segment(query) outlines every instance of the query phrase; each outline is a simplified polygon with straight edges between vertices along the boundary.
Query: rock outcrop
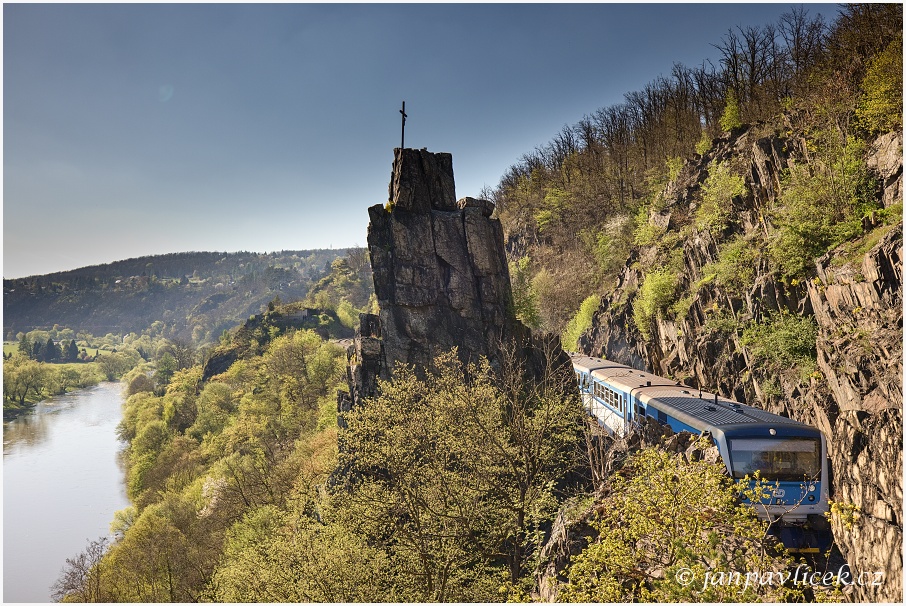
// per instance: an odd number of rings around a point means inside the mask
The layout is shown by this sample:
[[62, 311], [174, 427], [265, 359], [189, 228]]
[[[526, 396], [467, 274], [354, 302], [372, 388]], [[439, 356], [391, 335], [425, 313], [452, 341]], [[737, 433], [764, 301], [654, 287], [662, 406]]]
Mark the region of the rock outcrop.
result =
[[[707, 388], [736, 399], [817, 426], [827, 435], [833, 474], [832, 499], [860, 507], [861, 513], [851, 530], [834, 521], [835, 540], [854, 571], [884, 572], [882, 587], [853, 586], [852, 598], [862, 601], [900, 601], [902, 597], [903, 351], [902, 346], [902, 224], [881, 226], [868, 216], [860, 246], [844, 245], [818, 260], [814, 279], [781, 283], [762, 266], [756, 267], [754, 284], [743, 294], [701, 282], [705, 266], [718, 260], [719, 245], [731, 236], [764, 233], [767, 212], [780, 190], [782, 172], [793, 157], [807, 162], [804, 140], [760, 133], [754, 127], [715, 142], [712, 152], [692, 163], [664, 191], [665, 207], [650, 217], [650, 223], [677, 229], [677, 222], [693, 215], [701, 185], [716, 162], [732, 162], [744, 172], [748, 195], [733, 201], [735, 225], [724, 235], [692, 230], [682, 247], [684, 270], [679, 277], [679, 290], [690, 298], [686, 314], [658, 314], [647, 340], [634, 326], [632, 309], [644, 276], [639, 266], [656, 253], [655, 247], [644, 248], [625, 266], [615, 291], [603, 297], [591, 329], [580, 339], [580, 350], [589, 355], [600, 356]], [[759, 381], [759, 361], [743, 346], [739, 329], [719, 330], [718, 317], [740, 326], [768, 312], [784, 312], [813, 317], [817, 326], [817, 371], [806, 379], [795, 372], [782, 373], [772, 390]], [[902, 133], [891, 133], [872, 142], [867, 162], [878, 182], [878, 198], [886, 208], [902, 202]]]
[[[498, 364], [503, 348], [513, 344], [524, 359], [537, 367], [545, 345], [516, 319], [513, 309], [511, 287], [500, 222], [493, 217], [494, 205], [487, 201], [468, 197], [456, 200], [451, 154], [396, 148], [387, 204], [369, 207], [368, 245], [380, 315], [364, 315], [350, 357], [349, 374], [350, 395], [340, 395], [339, 408], [341, 412], [375, 393], [378, 378], [389, 379], [396, 363], [412, 364], [418, 368], [430, 368], [436, 355], [456, 347], [462, 361], [477, 361], [481, 355]], [[558, 342], [546, 344], [561, 362], [565, 359]]]

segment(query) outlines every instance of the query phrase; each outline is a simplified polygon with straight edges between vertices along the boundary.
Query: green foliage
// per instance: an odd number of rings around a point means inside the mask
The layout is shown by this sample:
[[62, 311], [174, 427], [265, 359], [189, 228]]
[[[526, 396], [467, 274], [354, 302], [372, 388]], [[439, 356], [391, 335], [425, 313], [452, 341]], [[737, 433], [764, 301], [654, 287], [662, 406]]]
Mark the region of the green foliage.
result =
[[765, 363], [769, 369], [778, 371], [798, 366], [806, 376], [815, 369], [817, 355], [816, 351], [817, 325], [814, 318], [782, 312], [769, 314], [759, 323], [753, 321], [744, 328], [740, 342], [756, 359]]
[[[116, 515], [113, 531], [118, 538], [100, 562], [97, 592], [101, 601], [196, 601], [203, 599], [246, 601], [265, 600], [267, 595], [296, 599], [364, 599], [374, 584], [360, 569], [378, 570], [381, 557], [339, 527], [320, 529], [311, 516], [313, 486], [325, 483], [336, 462], [336, 426], [315, 429], [324, 410], [336, 406], [335, 391], [343, 375], [343, 351], [309, 331], [290, 331], [263, 344], [261, 353], [238, 360], [216, 380], [202, 383], [200, 365], [175, 371], [161, 396], [143, 389], [128, 397], [117, 433], [130, 443], [125, 453], [128, 493], [135, 506]], [[281, 528], [271, 536], [243, 542], [249, 533], [244, 521], [263, 511], [276, 512], [275, 519], [296, 524], [291, 528]], [[317, 565], [323, 566], [321, 577], [312, 576]], [[68, 595], [76, 598], [81, 592], [75, 586]], [[356, 582], [367, 580], [368, 587], [356, 588]], [[252, 563], [261, 564], [261, 569], [244, 568]], [[128, 380], [144, 375], [137, 369]], [[307, 587], [299, 579], [313, 579]], [[324, 565], [335, 560], [336, 568]], [[264, 584], [252, 584], [253, 577]]]
[[293, 515], [272, 506], [263, 506], [253, 510], [229, 530], [224, 548], [224, 561], [218, 568], [212, 585], [217, 589], [212, 598], [223, 602], [325, 602], [332, 603], [379, 602], [387, 597], [389, 590], [386, 572], [388, 562], [383, 552], [367, 544], [361, 537], [337, 524], [320, 524], [310, 517]]
[[869, 133], [882, 133], [902, 128], [903, 102], [903, 48], [902, 35], [893, 41], [878, 55], [872, 60], [862, 84], [863, 93], [856, 111], [857, 118]]
[[634, 241], [637, 246], [655, 246], [666, 232], [666, 228], [657, 225], [649, 221], [649, 206], [642, 203], [637, 210], [635, 217], [635, 222]]
[[515, 317], [529, 328], [537, 329], [541, 324], [537, 300], [537, 295], [532, 285], [530, 266], [530, 257], [522, 257], [518, 261], [510, 262], [509, 267]]
[[675, 299], [678, 277], [674, 271], [669, 268], [661, 268], [650, 271], [646, 274], [633, 305], [633, 317], [635, 325], [643, 336], [647, 339], [651, 339], [651, 325], [657, 314], [666, 310]]
[[676, 156], [667, 159], [666, 163], [667, 171], [667, 178], [668, 182], [674, 181], [679, 175], [684, 165], [684, 161], [682, 157]]
[[719, 162], [711, 168], [709, 176], [702, 185], [701, 202], [696, 212], [696, 227], [701, 230], [708, 230], [715, 234], [724, 230], [731, 221], [734, 198], [744, 196], [747, 191], [743, 177], [734, 173], [728, 162]]
[[831, 132], [819, 133], [814, 141], [816, 158], [808, 164], [792, 164], [784, 181], [778, 205], [772, 212], [777, 228], [767, 248], [768, 257], [773, 267], [784, 280], [801, 279], [813, 266], [815, 259], [841, 243], [861, 234], [863, 216], [879, 208], [874, 195], [874, 180], [870, 177], [863, 159], [865, 144], [861, 140], [849, 138], [843, 142]]
[[[567, 573], [568, 583], [562, 587], [557, 599], [568, 602], [660, 602], [785, 601], [801, 597], [801, 591], [785, 588], [780, 584], [704, 584], [706, 575], [784, 570], [792, 561], [773, 551], [772, 540], [765, 537], [765, 523], [758, 520], [754, 510], [739, 503], [739, 485], [727, 478], [723, 463], [688, 462], [680, 455], [674, 455], [657, 448], [648, 448], [632, 456], [622, 473], [612, 476], [610, 490], [595, 510], [600, 514], [594, 525], [600, 534], [578, 556], [573, 557]], [[764, 485], [756, 482], [751, 494], [764, 493]]]
[[702, 135], [695, 147], [695, 152], [702, 156], [706, 154], [711, 149], [712, 143], [712, 139], [708, 134], [707, 130], [703, 130]]
[[[620, 214], [610, 218], [599, 229], [588, 229], [580, 232], [579, 236], [588, 254], [593, 257], [602, 275], [606, 277], [611, 277], [618, 273], [628, 257], [633, 239], [633, 220], [629, 215]], [[645, 219], [647, 223], [647, 213]]]
[[578, 351], [578, 340], [584, 332], [591, 327], [593, 316], [600, 303], [600, 296], [596, 295], [589, 295], [582, 303], [575, 315], [570, 321], [561, 337], [563, 348], [568, 351]]
[[730, 89], [727, 94], [725, 107], [719, 121], [720, 126], [723, 131], [728, 132], [740, 127], [742, 123], [740, 108], [736, 93], [733, 89]]
[[544, 383], [526, 382], [517, 368], [503, 369], [501, 378], [491, 375], [487, 363], [469, 366], [465, 375], [454, 351], [435, 359], [436, 370], [421, 381], [410, 367], [397, 366], [392, 383], [380, 383], [380, 395], [347, 415], [340, 464], [350, 480], [348, 491], [337, 497], [344, 505], [343, 520], [366, 538], [369, 544], [381, 545], [390, 560], [398, 593], [393, 599], [405, 601], [494, 601], [503, 576], [516, 586], [531, 568], [544, 537], [543, 529], [557, 510], [558, 498], [554, 483], [576, 464], [579, 419], [582, 414], [578, 399], [562, 390], [565, 384], [549, 380]]
[[731, 294], [740, 298], [753, 285], [755, 274], [761, 254], [758, 242], [741, 236], [738, 236], [728, 242], [721, 245], [717, 261], [706, 265], [702, 270], [703, 275], [699, 285], [707, 284], [712, 282], [726, 289]]

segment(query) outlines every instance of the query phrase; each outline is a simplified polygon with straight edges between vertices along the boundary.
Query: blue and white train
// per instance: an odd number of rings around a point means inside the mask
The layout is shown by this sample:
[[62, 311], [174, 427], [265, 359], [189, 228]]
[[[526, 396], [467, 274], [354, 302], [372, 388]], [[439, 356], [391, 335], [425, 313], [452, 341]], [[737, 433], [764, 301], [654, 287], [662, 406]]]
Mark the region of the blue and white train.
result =
[[572, 362], [585, 410], [611, 435], [623, 436], [646, 416], [671, 427], [675, 432], [684, 431], [707, 436], [718, 448], [731, 477], [741, 479], [756, 472], [774, 486], [773, 492], [756, 510], [760, 518], [778, 521], [772, 527], [787, 548], [798, 552], [818, 552], [830, 546], [831, 538], [825, 515], [828, 511], [829, 476], [826, 440], [821, 431], [808, 425], [610, 361], [598, 358], [574, 355]]

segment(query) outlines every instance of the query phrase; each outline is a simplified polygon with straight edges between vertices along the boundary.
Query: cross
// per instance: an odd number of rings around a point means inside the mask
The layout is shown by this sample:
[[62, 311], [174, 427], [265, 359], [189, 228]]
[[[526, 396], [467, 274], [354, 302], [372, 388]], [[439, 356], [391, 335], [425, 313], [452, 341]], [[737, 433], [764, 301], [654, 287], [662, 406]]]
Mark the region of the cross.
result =
[[403, 149], [404, 147], [405, 121], [406, 122], [407, 115], [405, 112], [405, 101], [402, 101], [402, 110], [399, 110], [402, 116], [401, 144], [400, 148]]

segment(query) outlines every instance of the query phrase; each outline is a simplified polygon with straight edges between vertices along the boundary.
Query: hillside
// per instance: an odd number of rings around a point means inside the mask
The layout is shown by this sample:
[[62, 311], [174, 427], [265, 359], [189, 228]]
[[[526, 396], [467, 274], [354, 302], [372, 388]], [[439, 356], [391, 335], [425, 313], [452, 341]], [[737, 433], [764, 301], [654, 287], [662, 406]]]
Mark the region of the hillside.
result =
[[[625, 104], [601, 109], [524, 158], [503, 179], [494, 194], [507, 235], [518, 311], [541, 327], [561, 333], [567, 347], [670, 377], [819, 427], [828, 436], [834, 481], [831, 498], [857, 515], [832, 519], [835, 538], [847, 562], [886, 574], [884, 587], [850, 587], [851, 600], [899, 600], [902, 593], [902, 174], [902, 6], [848, 4], [832, 27], [796, 12], [775, 28], [732, 31], [717, 45], [724, 57], [718, 69], [676, 67], [671, 79], [659, 79], [640, 92], [627, 94]], [[724, 91], [720, 104], [709, 106], [715, 88]], [[745, 41], [760, 53], [744, 58]], [[779, 46], [761, 46], [760, 41], [773, 39]]]
[[223, 332], [259, 312], [276, 296], [285, 301], [304, 299], [312, 286], [330, 272], [332, 262], [348, 251], [339, 250], [284, 251], [267, 254], [249, 253], [188, 252], [137, 258], [63, 272], [4, 281], [3, 302], [4, 330], [7, 340], [14, 340], [17, 333], [50, 328], [55, 324], [100, 335], [111, 333], [123, 335], [148, 330], [164, 337], [190, 339], [197, 344], [217, 340]]

